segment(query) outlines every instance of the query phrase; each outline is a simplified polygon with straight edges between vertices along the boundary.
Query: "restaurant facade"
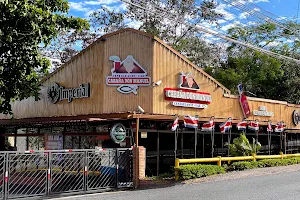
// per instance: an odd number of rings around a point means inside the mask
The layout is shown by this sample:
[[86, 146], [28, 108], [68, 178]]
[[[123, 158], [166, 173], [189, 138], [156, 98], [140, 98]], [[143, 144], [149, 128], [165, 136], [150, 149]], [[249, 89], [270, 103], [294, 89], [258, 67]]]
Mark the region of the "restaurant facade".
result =
[[[146, 150], [146, 174], [153, 175], [168, 171], [174, 162], [174, 158], [207, 157], [223, 155], [227, 155], [227, 149], [223, 144], [231, 141], [240, 134], [235, 125], [245, 119], [248, 122], [257, 120], [259, 125], [258, 140], [262, 145], [261, 153], [277, 153], [284, 150], [286, 154], [298, 152], [298, 136], [300, 129], [298, 113], [300, 109], [300, 105], [290, 104], [288, 102], [243, 96], [242, 88], [236, 88], [240, 90], [240, 95], [232, 95], [230, 91], [220, 83], [186, 58], [155, 36], [132, 29], [123, 29], [116, 32], [104, 35], [65, 64], [41, 81], [40, 101], [30, 98], [12, 103], [13, 116], [2, 115], [0, 122], [2, 132], [0, 138], [2, 150], [8, 146], [18, 151], [22, 151], [34, 149], [93, 149], [144, 146]], [[268, 141], [267, 126], [271, 120], [274, 127], [277, 123], [284, 122], [285, 128], [283, 132], [277, 133], [272, 130], [271, 151], [267, 146]], [[199, 129], [193, 130], [184, 126], [183, 121], [184, 116], [197, 116]], [[213, 139], [211, 133], [201, 131], [201, 126], [213, 117], [216, 124]], [[228, 141], [228, 133], [221, 133], [219, 125], [229, 119], [232, 121], [231, 137]], [[173, 122], [179, 116], [179, 127], [175, 134], [171, 129]], [[256, 132], [246, 130], [247, 138], [255, 137]], [[196, 156], [194, 150], [197, 137]]]

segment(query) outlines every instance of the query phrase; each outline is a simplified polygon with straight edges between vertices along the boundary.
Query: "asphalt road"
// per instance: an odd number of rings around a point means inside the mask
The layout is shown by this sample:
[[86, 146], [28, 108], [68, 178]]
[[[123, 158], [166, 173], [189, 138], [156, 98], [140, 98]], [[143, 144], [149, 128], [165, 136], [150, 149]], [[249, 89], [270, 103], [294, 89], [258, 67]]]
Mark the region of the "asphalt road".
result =
[[61, 199], [76, 200], [125, 200], [228, 200], [294, 200], [300, 200], [300, 171], [296, 172], [290, 172], [272, 175], [268, 175], [255, 177], [213, 182], [206, 182], [190, 184], [179, 184], [171, 187], [155, 189], [130, 191], [125, 191], [110, 193], [105, 193], [74, 197], [61, 198]]

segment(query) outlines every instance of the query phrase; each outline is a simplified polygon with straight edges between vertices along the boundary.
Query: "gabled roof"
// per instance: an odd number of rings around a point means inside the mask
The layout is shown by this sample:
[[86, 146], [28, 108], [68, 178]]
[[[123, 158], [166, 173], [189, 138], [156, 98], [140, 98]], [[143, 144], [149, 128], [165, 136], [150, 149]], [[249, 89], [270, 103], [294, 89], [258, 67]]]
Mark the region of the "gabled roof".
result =
[[215, 79], [211, 76], [205, 72], [199, 67], [194, 64], [190, 61], [184, 56], [167, 44], [157, 37], [151, 34], [141, 31], [131, 28], [124, 28], [126, 29], [121, 29], [115, 32], [109, 33], [104, 35], [97, 39], [97, 40], [73, 57], [71, 59], [56, 70], [51, 73], [47, 76], [42, 79], [42, 83], [51, 77], [66, 66], [66, 65], [74, 60], [84, 52], [86, 51], [96, 44], [100, 41], [104, 41], [107, 38], [121, 33], [130, 31], [153, 39], [175, 54], [191, 66], [196, 70], [203, 74], [204, 75], [220, 87], [229, 94], [231, 93], [229, 89], [228, 89]]

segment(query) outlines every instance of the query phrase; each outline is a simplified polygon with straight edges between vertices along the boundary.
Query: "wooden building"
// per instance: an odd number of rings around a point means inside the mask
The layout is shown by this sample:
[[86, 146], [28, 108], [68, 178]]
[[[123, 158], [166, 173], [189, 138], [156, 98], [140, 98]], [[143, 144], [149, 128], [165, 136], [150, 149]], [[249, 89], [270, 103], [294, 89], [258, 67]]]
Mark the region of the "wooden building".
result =
[[[58, 134], [62, 135], [62, 146], [49, 148], [95, 148], [97, 141], [103, 141], [103, 145], [108, 147], [129, 146], [136, 144], [144, 145], [149, 153], [149, 158], [154, 157], [155, 163], [159, 163], [159, 148], [166, 150], [164, 154], [173, 155], [174, 147], [174, 135], [170, 128], [176, 115], [179, 115], [181, 120], [184, 115], [199, 116], [200, 125], [214, 115], [216, 123], [224, 122], [230, 116], [233, 120], [233, 126], [244, 118], [238, 96], [232, 95], [229, 90], [182, 55], [155, 36], [132, 29], [123, 29], [116, 32], [104, 35], [65, 64], [42, 80], [40, 100], [36, 101], [32, 98], [11, 103], [14, 116], [1, 115], [0, 124], [2, 128], [1, 138], [14, 137], [14, 146], [18, 146], [17, 138], [26, 138], [24, 147], [31, 148], [29, 138]], [[298, 113], [299, 105], [289, 104], [288, 102], [248, 97], [251, 114], [246, 120], [258, 120], [261, 127], [261, 136], [266, 132], [266, 126], [269, 119], [275, 124], [284, 120], [286, 133], [294, 133], [287, 136], [287, 140], [296, 140], [300, 127]], [[188, 152], [193, 143], [188, 143], [193, 137], [192, 130], [181, 128], [181, 138], [187, 138], [178, 143], [182, 156], [187, 155], [182, 151]], [[111, 130], [117, 122], [123, 124], [127, 132], [125, 143], [111, 138], [119, 135], [112, 136]], [[210, 137], [199, 131], [199, 135], [203, 135], [203, 147]], [[298, 142], [295, 141], [291, 151], [298, 151]], [[202, 152], [199, 157], [207, 155]], [[233, 132], [237, 132], [234, 127]]]

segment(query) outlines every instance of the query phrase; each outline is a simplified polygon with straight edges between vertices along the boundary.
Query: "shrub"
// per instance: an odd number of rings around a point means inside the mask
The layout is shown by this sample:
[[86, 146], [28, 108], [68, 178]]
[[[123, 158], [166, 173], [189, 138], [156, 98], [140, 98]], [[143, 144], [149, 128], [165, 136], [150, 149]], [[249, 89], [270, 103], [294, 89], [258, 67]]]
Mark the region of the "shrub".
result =
[[235, 162], [228, 166], [227, 167], [227, 171], [240, 171], [248, 169], [259, 168], [269, 167], [284, 166], [296, 164], [299, 164], [300, 162], [300, 157], [294, 157], [296, 158], [278, 159], [268, 159], [260, 160], [256, 162], [252, 161], [245, 161]]
[[257, 167], [257, 162], [249, 161], [239, 161], [241, 162], [236, 162], [232, 163], [229, 167], [228, 165], [228, 171], [240, 171], [248, 169], [252, 169]]
[[289, 158], [287, 159], [270, 159], [260, 160], [256, 163], [258, 163], [258, 167], [262, 168], [263, 167], [270, 167], [281, 166], [285, 166], [289, 165], [298, 164], [300, 162], [299, 158], [297, 159], [293, 158]]
[[224, 168], [219, 166], [213, 165], [194, 165], [190, 164], [188, 165], [181, 165], [179, 168], [180, 179], [183, 180], [185, 180], [197, 178], [208, 176], [216, 174], [225, 173], [225, 172]]
[[256, 141], [253, 137], [252, 139], [252, 143], [250, 143], [245, 134], [246, 133], [241, 133], [240, 136], [234, 139], [232, 144], [224, 143], [226, 144], [224, 145], [229, 147], [229, 152], [231, 156], [249, 156], [253, 154], [254, 153], [256, 153], [260, 150], [261, 146], [261, 145], [258, 141], [256, 144]]

